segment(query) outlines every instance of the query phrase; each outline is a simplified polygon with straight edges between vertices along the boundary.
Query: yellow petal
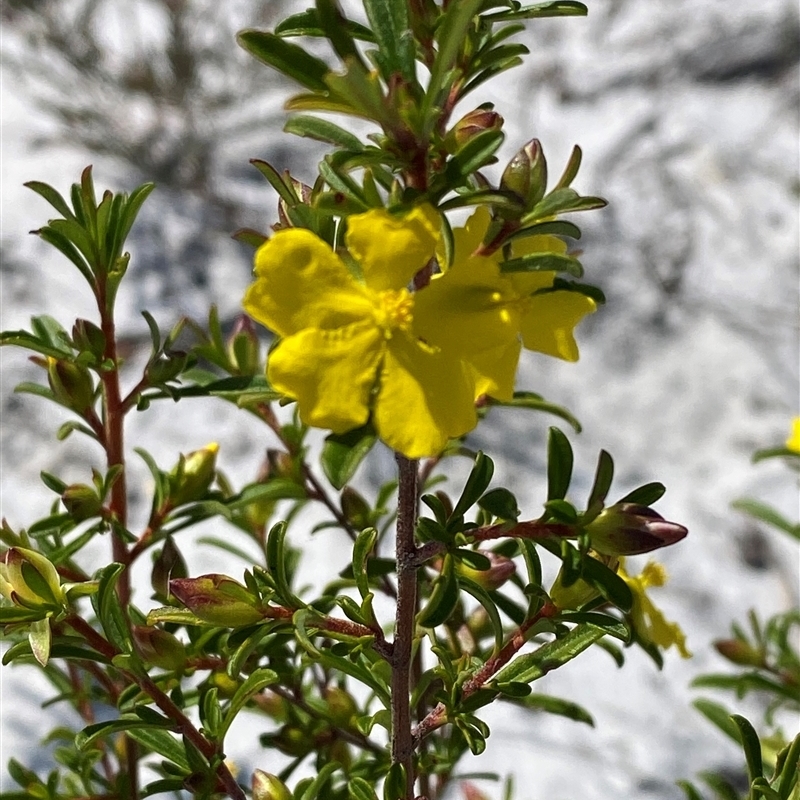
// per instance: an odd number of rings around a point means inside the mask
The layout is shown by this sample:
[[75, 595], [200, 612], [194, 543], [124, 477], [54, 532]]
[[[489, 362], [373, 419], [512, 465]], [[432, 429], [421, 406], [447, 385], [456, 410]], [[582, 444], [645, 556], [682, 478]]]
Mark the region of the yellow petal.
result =
[[310, 231], [302, 229], [292, 229], [278, 232], [258, 249], [255, 259], [256, 280], [247, 290], [243, 305], [249, 315], [282, 336], [288, 336], [306, 328], [330, 329], [348, 325], [371, 315], [371, 306], [365, 291], [351, 276], [346, 267], [327, 244]]
[[321, 330], [309, 328], [282, 340], [269, 356], [267, 376], [272, 386], [282, 393], [297, 400], [300, 416], [306, 424], [342, 433], [366, 423], [369, 413], [370, 394], [376, 379], [384, 346], [384, 339], [379, 329], [368, 324], [357, 324], [334, 330]]
[[[491, 220], [491, 215], [487, 207], [481, 205], [469, 217], [464, 227], [453, 229], [454, 251], [454, 261], [467, 259], [481, 245]], [[436, 253], [441, 265], [444, 261], [444, 249], [440, 248]]]
[[476, 381], [475, 398], [486, 395], [502, 401], [510, 401], [513, 396], [516, 374], [521, 347], [519, 340], [515, 339], [511, 344], [490, 350], [482, 352], [469, 359], [470, 366], [475, 370]]
[[524, 346], [529, 349], [569, 361], [577, 361], [579, 356], [578, 348], [573, 335], [573, 330], [583, 317], [595, 311], [596, 305], [593, 300], [579, 293], [564, 290], [544, 293], [530, 297], [527, 302], [527, 310], [522, 319], [521, 331]]
[[800, 416], [793, 419], [791, 434], [785, 444], [786, 448], [800, 454]]
[[414, 331], [429, 344], [455, 354], [469, 355], [502, 346], [507, 346], [517, 337], [520, 323], [520, 310], [512, 285], [501, 276], [496, 262], [490, 258], [474, 257], [455, 261], [453, 267], [445, 274], [434, 277], [430, 285], [415, 293]]
[[347, 248], [361, 266], [366, 285], [376, 291], [401, 289], [407, 286], [415, 274], [427, 264], [434, 254], [440, 233], [440, 222], [438, 214], [430, 205], [424, 204], [403, 215], [394, 215], [383, 209], [374, 209], [367, 212], [349, 217], [345, 240]]
[[519, 297], [527, 297], [537, 291], [552, 287], [556, 274], [554, 271], [532, 271], [530, 272], [508, 273], [506, 276], [513, 286]]
[[450, 438], [461, 436], [474, 428], [477, 423], [477, 416], [474, 405], [474, 384], [462, 362], [425, 348], [406, 334], [397, 334], [388, 341], [381, 376], [381, 381], [375, 406], [374, 419], [379, 436], [392, 448], [410, 458], [439, 455]]
[[512, 245], [512, 249], [514, 257], [520, 257], [526, 255], [537, 253], [548, 252], [563, 254], [567, 252], [567, 246], [565, 242], [557, 237], [550, 235], [540, 235], [522, 236], [513, 239]]

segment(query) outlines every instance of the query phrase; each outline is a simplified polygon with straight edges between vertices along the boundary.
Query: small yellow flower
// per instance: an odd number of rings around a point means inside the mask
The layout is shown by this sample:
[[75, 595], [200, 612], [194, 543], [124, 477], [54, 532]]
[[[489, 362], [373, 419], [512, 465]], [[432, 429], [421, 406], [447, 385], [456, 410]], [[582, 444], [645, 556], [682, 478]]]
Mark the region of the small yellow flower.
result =
[[[502, 400], [510, 398], [513, 392], [518, 355], [522, 347], [569, 361], [577, 361], [579, 354], [573, 331], [582, 318], [596, 309], [595, 301], [583, 294], [565, 290], [550, 291], [556, 275], [553, 271], [501, 274], [502, 253], [498, 252], [488, 256], [474, 254], [480, 245], [490, 222], [489, 210], [482, 206], [470, 218], [464, 228], [454, 230], [454, 258], [452, 267], [445, 273], [434, 277], [429, 287], [418, 295], [415, 310], [415, 328], [421, 337], [445, 351], [457, 353], [471, 364], [477, 375], [479, 394], [486, 393]], [[541, 235], [516, 240], [512, 246], [515, 257], [538, 252], [566, 252], [566, 244], [556, 237]]]
[[686, 647], [685, 635], [677, 623], [668, 622], [661, 611], [653, 603], [645, 592], [646, 588], [663, 586], [668, 578], [664, 566], [650, 560], [638, 576], [631, 576], [626, 573], [624, 565], [620, 564], [618, 574], [627, 583], [633, 594], [633, 604], [631, 612], [632, 621], [636, 631], [640, 636], [664, 649], [675, 646], [683, 658], [690, 658], [691, 654]]
[[372, 412], [377, 433], [390, 447], [412, 458], [439, 454], [449, 438], [463, 435], [477, 424], [475, 378], [461, 359], [444, 353], [433, 342], [421, 340], [414, 329], [415, 302], [424, 291], [413, 295], [406, 289], [413, 277], [434, 255], [439, 236], [439, 216], [433, 208], [425, 204], [400, 217], [379, 208], [347, 219], [346, 247], [356, 263], [357, 277], [330, 247], [310, 231], [297, 228], [279, 231], [256, 252], [255, 281], [248, 289], [243, 303], [247, 313], [282, 337], [269, 358], [267, 374], [272, 387], [297, 401], [300, 417], [305, 423], [341, 434], [366, 423]]
[[786, 448], [796, 453], [800, 454], [800, 417], [794, 417], [792, 424], [792, 430], [790, 435], [785, 444]]

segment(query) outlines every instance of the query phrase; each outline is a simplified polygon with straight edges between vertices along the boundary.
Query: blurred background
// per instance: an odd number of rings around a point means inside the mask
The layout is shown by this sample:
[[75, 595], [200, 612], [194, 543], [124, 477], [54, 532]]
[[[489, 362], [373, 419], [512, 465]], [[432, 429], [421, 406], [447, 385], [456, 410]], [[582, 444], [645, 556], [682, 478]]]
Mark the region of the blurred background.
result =
[[[558, 173], [576, 142], [585, 152], [577, 189], [609, 199], [609, 208], [579, 217], [586, 279], [604, 289], [609, 303], [580, 326], [581, 362], [571, 365], [528, 354], [518, 384], [572, 410], [585, 430], [570, 437], [576, 452], [575, 492], [588, 491], [599, 448], [608, 449], [616, 461], [618, 497], [644, 481], [661, 480], [669, 490], [656, 509], [691, 529], [687, 541], [660, 554], [672, 580], [652, 598], [687, 631], [691, 661], [669, 652], [663, 672], [637, 651], [621, 671], [599, 650], [544, 679], [536, 690], [574, 699], [592, 711], [595, 727], [506, 707], [487, 716], [493, 730], [486, 755], [462, 767], [515, 775], [518, 799], [679, 798], [675, 781], [705, 769], [740, 772], [741, 756], [691, 706], [693, 676], [726, 667], [709, 645], [754, 606], [768, 614], [799, 605], [797, 548], [730, 509], [731, 500], [748, 494], [798, 518], [798, 486], [779, 464], [750, 465], [753, 450], [783, 443], [800, 405], [798, 220], [800, 104], [800, 20], [796, 0], [588, 0], [589, 18], [535, 21], [518, 38], [532, 50], [524, 66], [475, 92], [474, 105], [490, 99], [507, 121], [501, 164], [534, 135], [542, 141], [552, 172]], [[120, 298], [120, 327], [133, 365], [149, 342], [141, 310], [148, 309], [166, 330], [184, 313], [204, 321], [211, 302], [232, 322], [249, 279], [252, 252], [229, 238], [238, 227], [266, 230], [276, 218], [274, 196], [248, 159], [261, 158], [311, 184], [320, 152], [313, 143], [282, 134], [282, 104], [293, 89], [234, 45], [236, 30], [269, 26], [306, 6], [296, 0], [6, 0], [0, 12], [2, 177], [0, 248], [2, 329], [27, 328], [31, 314], [49, 313], [65, 325], [91, 313], [90, 297], [64, 258], [28, 232], [44, 223], [51, 209], [22, 182], [44, 180], [64, 193], [91, 162], [97, 187], [129, 190], [145, 180], [158, 184], [133, 232], [131, 272]], [[55, 444], [57, 417], [40, 399], [11, 393], [16, 383], [41, 377], [19, 349], [1, 350], [0, 502], [12, 528], [23, 527], [45, 513], [54, 496], [38, 481], [40, 470], [83, 481], [97, 454], [74, 438]], [[221, 467], [235, 480], [251, 479], [270, 440], [243, 415], [216, 404], [189, 401], [132, 418], [127, 442], [141, 442], [164, 464], [218, 436]], [[498, 455], [498, 479], [516, 491], [527, 517], [540, 513], [548, 416], [500, 411], [472, 442]], [[40, 742], [59, 707], [40, 713], [37, 705], [54, 693], [33, 670], [0, 670], [2, 789], [12, 789], [4, 764], [12, 756], [44, 769], [46, 749]], [[252, 729], [242, 729], [235, 744], [240, 772], [272, 768]], [[372, 459], [362, 479], [366, 487], [384, 480], [391, 465], [387, 454]], [[307, 579], [337, 546], [316, 536]], [[209, 567], [195, 554], [194, 575]], [[143, 515], [149, 499], [143, 494], [135, 507]]]

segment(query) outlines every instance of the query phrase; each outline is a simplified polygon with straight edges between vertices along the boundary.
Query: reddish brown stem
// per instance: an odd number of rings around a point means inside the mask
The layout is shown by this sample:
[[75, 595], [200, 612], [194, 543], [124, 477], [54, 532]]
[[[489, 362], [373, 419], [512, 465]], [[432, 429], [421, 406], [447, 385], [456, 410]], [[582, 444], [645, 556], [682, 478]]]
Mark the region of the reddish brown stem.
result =
[[[557, 607], [550, 603], [546, 603], [536, 614], [517, 628], [500, 651], [485, 662], [483, 666], [470, 678], [464, 684], [462, 690], [462, 699], [467, 698], [483, 687], [485, 683], [512, 659], [527, 642], [530, 630], [539, 620], [551, 617], [558, 613]], [[413, 732], [413, 740], [416, 747], [423, 739], [448, 721], [446, 707], [440, 703], [422, 720]]]
[[397, 599], [392, 659], [391, 696], [391, 762], [402, 764], [406, 775], [406, 800], [413, 800], [415, 779], [414, 760], [414, 743], [412, 738], [410, 697], [413, 642], [417, 604], [417, 567], [415, 563], [415, 529], [418, 510], [418, 462], [397, 454], [399, 473], [398, 508], [396, 543]]
[[[178, 706], [147, 676], [136, 675], [121, 668], [118, 672], [132, 684], [138, 685], [175, 724], [177, 730], [187, 738], [208, 760], [218, 755], [218, 745], [202, 735]], [[119, 654], [115, 647], [79, 616], [72, 614], [64, 620], [95, 649], [110, 660]], [[222, 761], [217, 768], [217, 774], [228, 795], [236, 800], [246, 800], [245, 794], [232, 775], [226, 764]]]

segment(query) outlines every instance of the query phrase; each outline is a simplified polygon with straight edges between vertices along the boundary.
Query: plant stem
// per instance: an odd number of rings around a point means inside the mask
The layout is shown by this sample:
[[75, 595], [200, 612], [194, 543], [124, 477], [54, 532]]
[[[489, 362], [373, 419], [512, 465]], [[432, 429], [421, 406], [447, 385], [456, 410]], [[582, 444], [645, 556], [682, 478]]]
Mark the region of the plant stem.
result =
[[[530, 630], [539, 620], [553, 616], [558, 613], [558, 608], [551, 603], [546, 603], [538, 612], [524, 622], [517, 628], [503, 647], [498, 653], [487, 660], [464, 684], [462, 690], [462, 698], [466, 699], [477, 691], [494, 675], [514, 657], [528, 640]], [[447, 709], [441, 702], [422, 720], [413, 732], [413, 739], [415, 746], [436, 729], [447, 723]]]
[[[138, 685], [175, 724], [176, 728], [190, 741], [201, 754], [210, 760], [218, 754], [218, 745], [204, 736], [183, 712], [149, 677], [138, 675], [124, 669], [119, 669], [119, 673], [130, 683]], [[110, 660], [120, 653], [115, 647], [82, 618], [75, 614], [70, 614], [64, 621], [86, 640], [93, 648]], [[246, 800], [245, 793], [236, 782], [225, 763], [221, 762], [215, 770], [228, 795], [236, 800]], [[132, 783], [135, 776], [128, 775]]]
[[410, 699], [412, 655], [417, 605], [417, 567], [415, 563], [415, 529], [418, 511], [418, 462], [397, 454], [399, 479], [396, 542], [397, 594], [395, 629], [392, 658], [391, 699], [391, 762], [403, 764], [406, 776], [406, 800], [413, 800], [415, 779], [414, 770], [414, 745], [412, 736]]

